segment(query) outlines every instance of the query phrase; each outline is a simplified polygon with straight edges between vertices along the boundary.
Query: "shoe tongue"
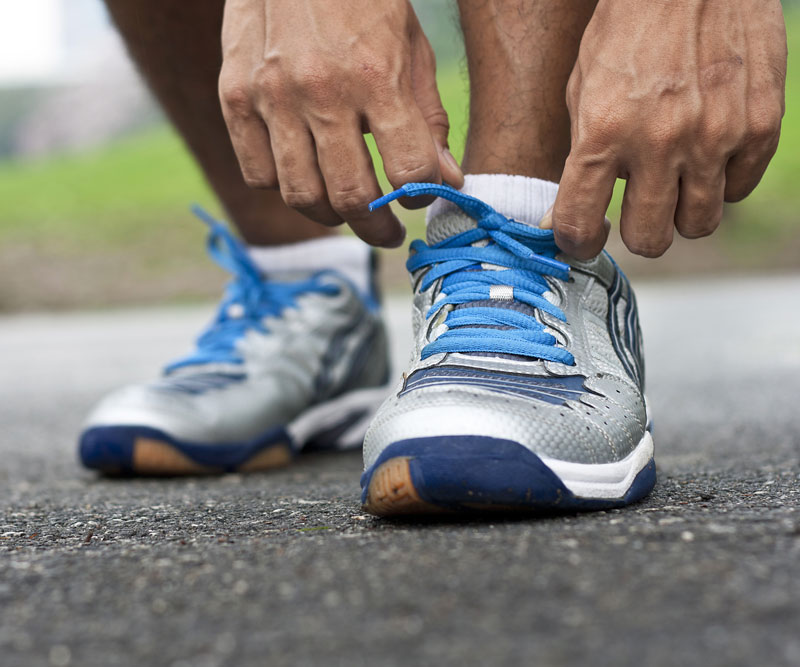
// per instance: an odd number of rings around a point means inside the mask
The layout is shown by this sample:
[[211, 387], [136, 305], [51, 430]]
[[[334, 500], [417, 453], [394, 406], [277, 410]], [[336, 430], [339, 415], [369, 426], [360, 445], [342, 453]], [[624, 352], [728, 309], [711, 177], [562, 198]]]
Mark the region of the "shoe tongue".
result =
[[452, 207], [446, 207], [437, 214], [430, 216], [427, 222], [426, 237], [428, 245], [433, 245], [457, 234], [474, 229], [478, 226], [476, 220], [470, 217], [458, 208], [454, 206]]
[[[427, 219], [426, 239], [428, 244], [432, 245], [460, 233], [477, 228], [477, 221], [465, 213], [457, 206], [451, 202], [440, 199], [430, 207]], [[538, 228], [538, 224], [516, 218], [511, 218], [516, 222]]]
[[313, 274], [307, 271], [301, 270], [277, 270], [273, 271], [261, 271], [262, 278], [267, 282], [278, 283], [294, 283], [308, 280]]

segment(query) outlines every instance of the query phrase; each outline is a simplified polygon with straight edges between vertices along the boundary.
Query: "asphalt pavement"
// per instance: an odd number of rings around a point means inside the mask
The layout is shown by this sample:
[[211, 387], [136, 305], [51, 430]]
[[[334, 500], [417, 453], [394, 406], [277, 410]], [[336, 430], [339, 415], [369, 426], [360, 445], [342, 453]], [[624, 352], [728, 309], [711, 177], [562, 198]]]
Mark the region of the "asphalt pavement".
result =
[[[638, 291], [647, 351], [648, 394], [653, 408], [659, 482], [650, 499], [627, 509], [591, 514], [531, 518], [495, 517], [465, 521], [390, 522], [363, 515], [358, 502], [359, 453], [305, 455], [287, 469], [267, 474], [171, 480], [112, 480], [79, 469], [74, 440], [88, 408], [105, 392], [121, 383], [150, 378], [163, 361], [182, 353], [211, 310], [200, 306], [57, 315], [0, 317], [0, 666], [255, 665], [800, 665], [800, 277], [763, 277], [640, 285]], [[392, 297], [387, 306], [400, 373], [408, 346], [408, 300]]]

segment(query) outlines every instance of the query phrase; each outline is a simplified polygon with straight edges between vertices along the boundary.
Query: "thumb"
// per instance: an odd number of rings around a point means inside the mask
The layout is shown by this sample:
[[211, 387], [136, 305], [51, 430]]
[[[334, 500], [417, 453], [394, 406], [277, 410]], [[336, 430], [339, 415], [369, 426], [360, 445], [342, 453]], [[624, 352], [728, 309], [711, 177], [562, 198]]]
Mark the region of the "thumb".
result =
[[449, 149], [448, 137], [450, 127], [447, 113], [443, 106], [436, 81], [436, 73], [435, 56], [432, 48], [415, 16], [414, 18], [416, 25], [415, 36], [412, 40], [411, 79], [416, 102], [427, 124], [438, 154], [440, 170], [444, 182], [458, 189], [463, 188], [464, 180], [463, 172]]

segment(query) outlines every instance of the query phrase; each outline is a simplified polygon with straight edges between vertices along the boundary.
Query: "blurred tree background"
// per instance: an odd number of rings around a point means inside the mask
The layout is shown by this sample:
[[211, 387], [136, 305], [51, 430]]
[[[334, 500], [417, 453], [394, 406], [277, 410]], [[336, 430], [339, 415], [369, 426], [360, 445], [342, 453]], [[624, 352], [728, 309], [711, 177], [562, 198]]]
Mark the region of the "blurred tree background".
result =
[[[138, 79], [108, 23], [100, 0], [28, 0], [0, 3], [0, 310], [87, 307], [212, 298], [226, 278], [204, 257], [204, 228], [188, 212], [189, 203], [198, 202], [216, 214], [223, 215], [202, 177]], [[690, 278], [699, 274], [762, 271], [787, 271], [800, 269], [800, 186], [800, 82], [797, 71], [800, 36], [800, 2], [784, 2], [789, 40], [789, 74], [786, 111], [780, 148], [760, 187], [747, 201], [727, 207], [722, 229], [711, 238], [689, 242], [677, 237], [673, 248], [659, 260], [643, 260], [626, 253], [614, 232], [609, 246], [623, 267], [639, 279], [668, 276]], [[453, 151], [458, 158], [463, 150], [468, 108], [468, 88], [456, 13], [451, 0], [415, 0], [420, 18], [437, 52], [440, 89], [451, 119]], [[383, 253], [388, 289], [405, 289], [404, 249]], [[412, 238], [424, 232], [423, 215], [418, 212], [402, 212]], [[609, 216], [618, 217], [619, 187]]]

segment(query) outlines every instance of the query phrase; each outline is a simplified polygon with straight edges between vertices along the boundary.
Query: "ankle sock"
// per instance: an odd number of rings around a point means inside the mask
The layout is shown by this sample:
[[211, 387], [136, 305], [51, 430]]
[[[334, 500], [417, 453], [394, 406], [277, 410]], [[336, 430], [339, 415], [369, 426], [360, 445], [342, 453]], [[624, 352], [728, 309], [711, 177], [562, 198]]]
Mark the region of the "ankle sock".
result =
[[[518, 175], [494, 174], [467, 174], [465, 178], [465, 182], [461, 192], [482, 200], [506, 216], [536, 227], [540, 220], [555, 201], [558, 190], [558, 184], [550, 181]], [[427, 220], [444, 213], [461, 211], [454, 203], [439, 198], [428, 208]]]
[[371, 248], [361, 240], [352, 237], [338, 236], [328, 236], [295, 243], [272, 246], [248, 246], [248, 251], [252, 260], [268, 278], [290, 280], [299, 275], [329, 269], [336, 270], [349, 280], [365, 295], [370, 294], [372, 285], [371, 272]]

